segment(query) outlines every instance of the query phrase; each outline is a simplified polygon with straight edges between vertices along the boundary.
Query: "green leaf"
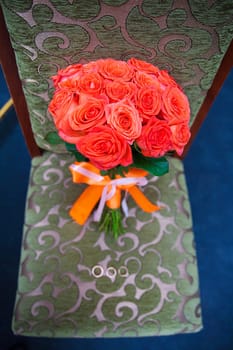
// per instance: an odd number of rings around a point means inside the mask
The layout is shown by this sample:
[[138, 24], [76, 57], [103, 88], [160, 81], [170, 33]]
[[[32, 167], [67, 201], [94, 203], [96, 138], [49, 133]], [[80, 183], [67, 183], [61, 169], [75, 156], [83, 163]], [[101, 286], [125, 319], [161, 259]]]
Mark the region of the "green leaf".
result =
[[116, 167], [108, 170], [101, 170], [100, 172], [102, 176], [108, 175], [111, 179], [114, 179], [116, 175], [120, 175], [120, 176], [124, 177], [125, 175], [129, 170], [131, 166], [127, 166], [125, 167], [120, 165]]
[[125, 176], [125, 172], [126, 174], [129, 170], [131, 166], [123, 166], [119, 165], [121, 166], [117, 166], [117, 174], [118, 174], [123, 177]]
[[71, 153], [75, 154], [74, 155], [77, 161], [81, 162], [82, 161], [87, 161], [88, 159], [82, 155], [82, 154], [77, 151], [75, 151]]
[[45, 140], [52, 145], [56, 145], [64, 143], [64, 142], [60, 137], [57, 132], [53, 131], [54, 132], [50, 132], [46, 135]]
[[65, 142], [66, 148], [69, 152], [77, 151], [76, 145], [74, 144], [72, 144]]
[[80, 161], [85, 161], [88, 159], [85, 157], [80, 153], [78, 151], [75, 144], [71, 144], [66, 142], [65, 141], [66, 149], [74, 155], [77, 161], [82, 162]]
[[140, 153], [134, 150], [133, 155], [134, 163], [131, 165], [134, 167], [143, 169], [156, 176], [161, 176], [169, 172], [169, 164], [166, 158], [164, 157], [156, 158], [146, 157], [144, 156]]

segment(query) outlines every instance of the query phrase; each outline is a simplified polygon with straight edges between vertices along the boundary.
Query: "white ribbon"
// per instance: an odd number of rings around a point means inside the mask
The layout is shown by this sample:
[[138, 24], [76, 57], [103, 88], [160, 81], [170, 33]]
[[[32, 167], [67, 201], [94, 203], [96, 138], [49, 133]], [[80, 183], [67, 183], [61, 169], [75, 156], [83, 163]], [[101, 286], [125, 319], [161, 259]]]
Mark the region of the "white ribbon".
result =
[[[97, 209], [94, 213], [94, 221], [100, 221], [102, 214], [106, 201], [110, 200], [114, 195], [116, 191], [117, 186], [128, 185], [139, 185], [143, 186], [147, 184], [148, 182], [146, 178], [144, 177], [125, 177], [127, 178], [114, 179], [112, 180], [105, 186], [104, 187], [100, 201]], [[124, 201], [123, 208], [124, 213], [127, 218], [128, 215], [128, 208], [126, 202], [127, 201]], [[111, 186], [111, 190], [109, 192], [109, 186]]]
[[[148, 182], [146, 178], [144, 177], [127, 177], [123, 178], [117, 179], [112, 179], [112, 180], [108, 182], [108, 184], [104, 186], [97, 210], [94, 213], [94, 221], [100, 221], [102, 214], [106, 201], [110, 200], [114, 195], [116, 191], [117, 186], [132, 185], [136, 185], [143, 186], [147, 184]], [[75, 172], [78, 172], [83, 175], [97, 182], [100, 182], [104, 180], [104, 177], [86, 169], [80, 165], [72, 164], [71, 167]], [[126, 199], [124, 199], [122, 203], [122, 208], [124, 212], [125, 216], [128, 216], [128, 207], [126, 203]]]

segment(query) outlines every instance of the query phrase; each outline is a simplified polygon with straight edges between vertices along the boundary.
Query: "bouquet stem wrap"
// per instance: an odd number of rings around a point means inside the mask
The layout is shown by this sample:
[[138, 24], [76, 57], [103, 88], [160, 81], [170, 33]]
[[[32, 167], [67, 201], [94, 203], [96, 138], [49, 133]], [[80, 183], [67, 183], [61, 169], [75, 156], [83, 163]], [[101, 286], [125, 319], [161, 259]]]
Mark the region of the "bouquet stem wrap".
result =
[[[105, 204], [111, 209], [119, 209], [121, 205], [121, 194], [122, 190], [127, 191], [132, 197], [139, 207], [146, 212], [151, 213], [160, 209], [160, 207], [150, 202], [137, 186], [143, 186], [147, 184], [147, 180], [145, 177], [148, 173], [143, 170], [134, 168], [130, 170], [122, 177], [117, 174], [113, 180], [107, 175], [103, 176], [100, 174], [100, 170], [88, 162], [75, 162], [70, 167], [72, 178], [74, 183], [84, 183], [89, 185], [81, 194], [73, 205], [70, 211], [70, 215], [78, 224], [83, 225], [90, 215], [95, 206], [99, 202], [98, 207], [94, 214], [94, 221], [100, 221]], [[125, 210], [125, 214], [128, 210], [124, 204]]]

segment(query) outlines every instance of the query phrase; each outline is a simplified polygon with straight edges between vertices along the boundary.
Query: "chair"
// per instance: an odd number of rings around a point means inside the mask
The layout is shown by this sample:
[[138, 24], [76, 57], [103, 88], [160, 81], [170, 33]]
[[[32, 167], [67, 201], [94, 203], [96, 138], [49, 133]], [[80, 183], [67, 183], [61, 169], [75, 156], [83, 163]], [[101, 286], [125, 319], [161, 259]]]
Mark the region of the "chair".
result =
[[[90, 220], [82, 227], [73, 222], [67, 212], [84, 187], [72, 183], [68, 167], [73, 162], [73, 158], [62, 145], [50, 145], [46, 138], [47, 133], [54, 130], [53, 122], [46, 109], [53, 90], [50, 78], [60, 68], [75, 62], [84, 62], [104, 57], [127, 59], [133, 56], [143, 59], [168, 70], [183, 87], [191, 103], [192, 117], [191, 124], [192, 138], [184, 153], [186, 153], [232, 65], [233, 59], [232, 28], [231, 15], [233, 8], [231, 1], [216, 2], [204, 1], [175, 2], [137, 1], [90, 1], [66, 2], [61, 0], [53, 1], [35, 0], [28, 2], [2, 0], [0, 18], [0, 59], [32, 161], [26, 205], [17, 293], [13, 318], [13, 333], [20, 335], [48, 337], [111, 337], [164, 335], [199, 331], [202, 327], [196, 256], [192, 228], [192, 219], [182, 159], [175, 157], [169, 157], [170, 172], [157, 180], [152, 176], [144, 192], [163, 206], [163, 210], [149, 215], [143, 212], [129, 199], [129, 217], [125, 219], [127, 232], [116, 241], [102, 233], [97, 233], [95, 224]], [[101, 278], [96, 278], [95, 265], [100, 265], [105, 273]], [[110, 273], [113, 266], [116, 276]]]

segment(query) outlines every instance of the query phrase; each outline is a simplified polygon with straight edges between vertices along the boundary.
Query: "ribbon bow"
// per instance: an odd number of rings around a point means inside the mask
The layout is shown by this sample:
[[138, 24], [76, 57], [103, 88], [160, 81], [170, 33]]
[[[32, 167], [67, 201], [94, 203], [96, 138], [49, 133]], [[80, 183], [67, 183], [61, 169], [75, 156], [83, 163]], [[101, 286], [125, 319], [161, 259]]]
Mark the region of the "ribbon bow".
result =
[[[73, 183], [84, 183], [89, 185], [78, 198], [70, 210], [70, 215], [75, 221], [81, 225], [85, 223], [87, 219], [98, 202], [99, 204], [97, 209], [94, 214], [94, 221], [100, 221], [100, 220], [105, 204], [112, 209], [116, 209], [120, 207], [121, 203], [121, 191], [123, 190], [129, 193], [140, 208], [149, 213], [159, 210], [160, 208], [149, 201], [136, 185], [146, 185], [148, 182], [146, 178], [147, 172], [143, 170], [134, 168], [130, 170], [124, 177], [117, 175], [115, 179], [111, 179], [108, 175], [104, 176], [100, 175], [100, 171], [90, 163], [86, 162], [74, 162], [69, 168], [72, 174]], [[126, 208], [124, 212], [128, 212]]]

